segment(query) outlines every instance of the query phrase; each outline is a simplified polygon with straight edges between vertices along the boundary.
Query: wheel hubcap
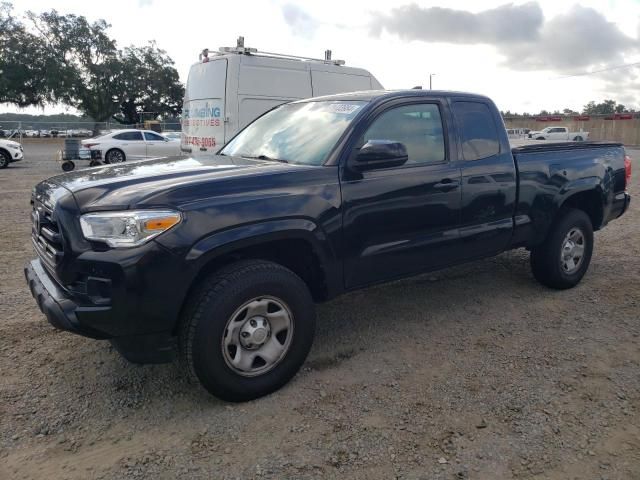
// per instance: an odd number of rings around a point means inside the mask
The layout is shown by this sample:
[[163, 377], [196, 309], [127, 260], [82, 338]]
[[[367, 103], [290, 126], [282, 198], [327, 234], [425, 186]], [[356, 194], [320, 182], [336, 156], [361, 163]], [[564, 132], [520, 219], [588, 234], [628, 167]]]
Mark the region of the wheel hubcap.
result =
[[572, 274], [579, 269], [583, 261], [585, 246], [585, 238], [583, 232], [578, 228], [573, 228], [566, 235], [562, 245], [560, 261], [563, 271], [568, 274]]
[[236, 373], [243, 376], [255, 376], [263, 374], [275, 367], [285, 356], [290, 346], [293, 333], [293, 317], [287, 305], [280, 299], [273, 297], [259, 297], [249, 301], [236, 310], [227, 323], [222, 341], [222, 351], [226, 364]]
[[259, 348], [263, 345], [271, 333], [271, 328], [267, 319], [262, 317], [255, 317], [245, 322], [241, 329], [239, 338], [241, 346], [247, 349], [251, 349], [251, 350]]

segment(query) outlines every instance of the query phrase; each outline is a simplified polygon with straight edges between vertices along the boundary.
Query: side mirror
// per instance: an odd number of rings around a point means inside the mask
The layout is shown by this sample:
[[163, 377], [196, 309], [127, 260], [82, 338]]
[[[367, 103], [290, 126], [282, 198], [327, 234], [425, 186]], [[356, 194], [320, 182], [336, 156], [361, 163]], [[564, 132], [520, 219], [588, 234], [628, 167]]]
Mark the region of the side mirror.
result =
[[406, 146], [402, 143], [389, 140], [376, 140], [372, 139], [363, 145], [355, 157], [354, 167], [359, 170], [368, 170], [382, 168], [387, 168], [401, 166], [407, 162], [408, 156]]

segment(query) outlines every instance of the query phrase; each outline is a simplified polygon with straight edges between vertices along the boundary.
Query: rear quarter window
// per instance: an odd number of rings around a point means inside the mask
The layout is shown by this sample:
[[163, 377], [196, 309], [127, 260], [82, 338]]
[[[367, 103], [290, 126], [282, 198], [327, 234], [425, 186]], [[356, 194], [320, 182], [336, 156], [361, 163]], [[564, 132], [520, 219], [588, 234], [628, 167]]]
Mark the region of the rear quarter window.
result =
[[498, 139], [498, 132], [494, 118], [489, 108], [486, 104], [478, 102], [469, 102], [464, 101], [453, 103], [452, 109], [459, 128], [463, 156], [465, 160], [473, 161], [493, 156], [498, 154], [500, 150]]

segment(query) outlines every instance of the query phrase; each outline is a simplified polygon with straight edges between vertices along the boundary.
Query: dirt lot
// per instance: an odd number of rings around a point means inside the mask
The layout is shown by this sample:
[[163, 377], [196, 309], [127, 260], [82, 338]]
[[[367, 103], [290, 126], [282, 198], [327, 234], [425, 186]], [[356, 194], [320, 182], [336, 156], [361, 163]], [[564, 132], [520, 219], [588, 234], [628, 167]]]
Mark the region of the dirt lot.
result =
[[[627, 215], [596, 235], [596, 248], [590, 271], [578, 288], [561, 292], [544, 289], [533, 280], [525, 251], [514, 251], [492, 259], [344, 296], [320, 307], [316, 342], [304, 369], [286, 388], [266, 398], [246, 404], [224, 404], [182, 380], [176, 365], [138, 366], [128, 364], [107, 344], [56, 331], [46, 323], [24, 284], [22, 265], [33, 256], [29, 238], [29, 194], [34, 183], [60, 171], [51, 158], [52, 144], [28, 143], [25, 149], [27, 160], [0, 172], [0, 479], [37, 478], [204, 478], [521, 479], [640, 479], [640, 204], [637, 198]], [[640, 162], [636, 160], [632, 192], [639, 196]]]

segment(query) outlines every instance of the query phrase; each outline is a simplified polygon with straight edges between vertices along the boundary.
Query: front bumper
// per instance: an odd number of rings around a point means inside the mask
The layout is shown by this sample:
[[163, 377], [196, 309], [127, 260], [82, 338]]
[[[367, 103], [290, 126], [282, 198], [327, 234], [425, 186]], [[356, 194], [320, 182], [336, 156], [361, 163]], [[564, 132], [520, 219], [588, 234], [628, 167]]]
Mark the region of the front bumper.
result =
[[23, 150], [21, 149], [18, 150], [14, 149], [7, 149], [11, 157], [11, 162], [15, 162], [23, 160], [24, 156]]
[[114, 314], [111, 306], [88, 306], [79, 304], [60, 288], [57, 284], [49, 275], [39, 259], [34, 259], [24, 267], [25, 276], [31, 292], [41, 310], [51, 325], [58, 329], [70, 332], [94, 339], [109, 339], [118, 352], [128, 360], [135, 363], [160, 363], [171, 362], [175, 356], [175, 336], [170, 332], [115, 337], [109, 333], [96, 329], [94, 325], [101, 325], [113, 318]]
[[33, 297], [35, 298], [40, 309], [51, 325], [59, 329], [68, 331], [92, 338], [99, 339], [109, 338], [108, 334], [99, 331], [82, 321], [86, 316], [105, 317], [110, 315], [111, 306], [83, 306], [78, 304], [65, 293], [48, 274], [39, 259], [34, 259], [24, 267], [25, 277]]

